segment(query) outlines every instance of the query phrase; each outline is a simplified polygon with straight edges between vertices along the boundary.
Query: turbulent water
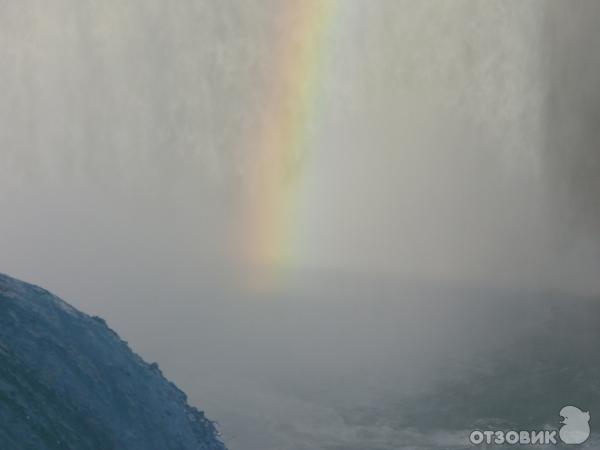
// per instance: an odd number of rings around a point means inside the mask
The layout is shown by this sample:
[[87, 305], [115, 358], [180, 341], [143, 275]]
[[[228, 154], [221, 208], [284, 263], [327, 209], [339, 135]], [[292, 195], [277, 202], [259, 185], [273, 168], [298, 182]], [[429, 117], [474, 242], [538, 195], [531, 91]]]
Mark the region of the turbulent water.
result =
[[[143, 287], [122, 283], [119, 288], [129, 293], [129, 299], [120, 300], [122, 315], [109, 322], [120, 330], [127, 328], [130, 341], [147, 357], [160, 361], [165, 373], [191, 394], [193, 403], [202, 405], [218, 423], [229, 448], [258, 450], [361, 449], [470, 449], [467, 439], [473, 429], [560, 429], [560, 408], [572, 403], [593, 414], [600, 406], [597, 395], [600, 361], [595, 357], [600, 309], [596, 298], [553, 293], [412, 283], [400, 280], [368, 279], [352, 274], [309, 273], [298, 276], [300, 285], [284, 295], [266, 299], [233, 292], [215, 282], [199, 284], [179, 278], [170, 280], [158, 275]], [[139, 312], [135, 305], [143, 298], [146, 310]], [[102, 308], [108, 312], [114, 308], [110, 303]]]
[[0, 444], [3, 448], [37, 450], [90, 450], [126, 448], [130, 449], [225, 450], [212, 423], [198, 410], [188, 405], [186, 395], [163, 377], [158, 365], [146, 363], [99, 318], [85, 315], [43, 289], [0, 274]]

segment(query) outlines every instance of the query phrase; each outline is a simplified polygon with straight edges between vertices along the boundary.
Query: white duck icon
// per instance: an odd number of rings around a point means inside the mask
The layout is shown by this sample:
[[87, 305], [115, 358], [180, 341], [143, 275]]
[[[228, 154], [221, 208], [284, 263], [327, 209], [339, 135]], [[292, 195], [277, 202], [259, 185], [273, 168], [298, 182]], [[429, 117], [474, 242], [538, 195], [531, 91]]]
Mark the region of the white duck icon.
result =
[[590, 416], [589, 412], [582, 412], [579, 408], [572, 406], [566, 406], [558, 413], [564, 418], [562, 422], [563, 426], [560, 430], [559, 434], [563, 443], [568, 444], [582, 444], [590, 437], [590, 429], [589, 424]]

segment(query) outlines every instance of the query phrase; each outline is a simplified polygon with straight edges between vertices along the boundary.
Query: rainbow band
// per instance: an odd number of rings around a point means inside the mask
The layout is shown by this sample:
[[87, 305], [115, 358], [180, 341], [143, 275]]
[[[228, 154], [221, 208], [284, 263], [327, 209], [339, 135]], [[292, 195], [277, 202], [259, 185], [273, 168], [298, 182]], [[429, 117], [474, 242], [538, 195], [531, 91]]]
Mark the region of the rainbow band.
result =
[[[244, 212], [242, 248], [242, 260], [256, 269], [270, 273], [283, 267], [291, 258], [292, 227], [294, 223], [302, 172], [302, 164], [311, 146], [311, 128], [317, 120], [317, 104], [327, 47], [325, 33], [331, 21], [338, 0], [296, 0], [285, 12], [284, 36], [278, 36], [276, 42], [279, 46], [275, 54], [276, 65], [273, 72], [276, 78], [272, 81], [270, 94], [265, 105], [253, 155], [256, 159], [248, 175], [248, 185], [245, 191]], [[256, 281], [260, 284], [271, 284], [273, 275], [267, 275]]]

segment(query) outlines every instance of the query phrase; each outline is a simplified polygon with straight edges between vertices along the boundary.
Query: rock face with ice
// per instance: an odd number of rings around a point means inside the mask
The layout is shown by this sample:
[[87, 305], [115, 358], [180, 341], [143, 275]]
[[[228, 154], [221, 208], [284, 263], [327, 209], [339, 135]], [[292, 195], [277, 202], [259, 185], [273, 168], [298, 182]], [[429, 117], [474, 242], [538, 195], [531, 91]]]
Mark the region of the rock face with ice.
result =
[[156, 364], [147, 364], [99, 318], [83, 314], [45, 290], [0, 274], [0, 448], [15, 450], [122, 450], [226, 450], [213, 424], [200, 411], [188, 404], [186, 395], [164, 377]]

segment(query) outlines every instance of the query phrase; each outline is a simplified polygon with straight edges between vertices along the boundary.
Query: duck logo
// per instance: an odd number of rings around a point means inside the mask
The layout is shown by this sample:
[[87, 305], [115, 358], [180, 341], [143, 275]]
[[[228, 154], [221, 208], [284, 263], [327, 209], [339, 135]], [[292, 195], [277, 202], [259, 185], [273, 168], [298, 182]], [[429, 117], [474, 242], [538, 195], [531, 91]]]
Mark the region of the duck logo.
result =
[[547, 429], [530, 431], [520, 430], [476, 430], [471, 433], [469, 437], [471, 444], [476, 445], [482, 445], [486, 448], [490, 445], [518, 445], [522, 446], [529, 445], [541, 445], [545, 446], [554, 445], [560, 445], [561, 442], [567, 445], [575, 445], [582, 444], [588, 440], [590, 436], [590, 413], [581, 411], [579, 408], [572, 406], [565, 406], [559, 413], [563, 419], [560, 423], [564, 426], [559, 430], [555, 429]]
[[566, 444], [582, 444], [589, 438], [590, 434], [590, 425], [589, 427], [590, 416], [589, 412], [582, 412], [579, 408], [572, 406], [565, 406], [559, 413], [563, 419], [561, 423], [563, 425], [559, 432], [560, 439]]

